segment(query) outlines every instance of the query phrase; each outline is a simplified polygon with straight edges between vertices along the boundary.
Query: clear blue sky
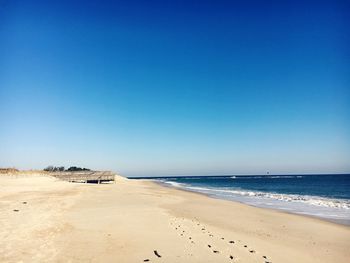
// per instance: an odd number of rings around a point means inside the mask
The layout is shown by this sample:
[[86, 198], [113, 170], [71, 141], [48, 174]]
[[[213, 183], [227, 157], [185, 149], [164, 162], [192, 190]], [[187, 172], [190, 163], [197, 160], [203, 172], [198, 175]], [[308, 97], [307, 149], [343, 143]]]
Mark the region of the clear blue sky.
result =
[[350, 172], [350, 66], [349, 1], [129, 1], [58, 1], [10, 1], [2, 0], [0, 7], [0, 166], [15, 166], [21, 168], [43, 168], [48, 165], [75, 165], [98, 169], [115, 170], [126, 176], [145, 175], [194, 175], [256, 173], [309, 173]]

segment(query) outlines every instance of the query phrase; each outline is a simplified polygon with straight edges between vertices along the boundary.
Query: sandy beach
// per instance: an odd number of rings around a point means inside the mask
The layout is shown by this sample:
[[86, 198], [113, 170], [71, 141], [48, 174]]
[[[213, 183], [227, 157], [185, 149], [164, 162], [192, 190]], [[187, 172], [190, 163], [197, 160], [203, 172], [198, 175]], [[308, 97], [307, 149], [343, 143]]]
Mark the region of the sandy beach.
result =
[[36, 174], [0, 175], [0, 262], [263, 262], [348, 262], [350, 255], [350, 227], [335, 224], [317, 219], [249, 206], [229, 201], [215, 199], [202, 195], [161, 186], [149, 181], [131, 180], [118, 177], [115, 184], [88, 184], [68, 183], [46, 175]]

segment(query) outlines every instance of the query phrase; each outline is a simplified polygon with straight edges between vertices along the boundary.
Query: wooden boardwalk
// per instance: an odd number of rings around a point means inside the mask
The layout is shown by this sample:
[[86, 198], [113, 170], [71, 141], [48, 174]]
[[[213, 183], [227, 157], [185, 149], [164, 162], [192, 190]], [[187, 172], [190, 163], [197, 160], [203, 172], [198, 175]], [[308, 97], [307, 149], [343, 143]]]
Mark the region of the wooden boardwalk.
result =
[[77, 171], [73, 172], [65, 171], [63, 172], [53, 172], [51, 175], [61, 180], [68, 181], [68, 182], [89, 183], [96, 183], [98, 184], [106, 182], [115, 182], [115, 174], [109, 171]]

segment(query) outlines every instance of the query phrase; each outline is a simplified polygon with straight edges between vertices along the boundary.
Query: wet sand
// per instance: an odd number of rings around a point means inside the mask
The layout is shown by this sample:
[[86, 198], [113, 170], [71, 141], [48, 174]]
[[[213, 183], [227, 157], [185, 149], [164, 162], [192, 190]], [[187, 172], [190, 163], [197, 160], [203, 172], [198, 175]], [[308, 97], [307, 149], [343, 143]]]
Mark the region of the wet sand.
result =
[[213, 199], [203, 195], [160, 186], [149, 181], [129, 180], [118, 177], [116, 184], [103, 184], [99, 185], [67, 183], [48, 176], [31, 174], [18, 176], [0, 176], [0, 262], [182, 262], [347, 262], [350, 257], [350, 227], [335, 224], [317, 219], [249, 206], [229, 201]]

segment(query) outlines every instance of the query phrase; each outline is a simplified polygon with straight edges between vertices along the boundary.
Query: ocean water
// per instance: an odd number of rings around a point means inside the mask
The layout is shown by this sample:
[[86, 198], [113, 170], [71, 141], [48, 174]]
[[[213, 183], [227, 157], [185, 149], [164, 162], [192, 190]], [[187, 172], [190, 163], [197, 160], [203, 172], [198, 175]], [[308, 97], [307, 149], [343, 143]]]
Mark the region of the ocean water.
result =
[[266, 175], [242, 176], [238, 175], [232, 176], [197, 176], [175, 177], [158, 177], [148, 178], [169, 186], [206, 194], [212, 197], [236, 201], [254, 206], [282, 210], [287, 212], [308, 215], [322, 218], [344, 224], [350, 225], [350, 174], [330, 174], [328, 175]]

